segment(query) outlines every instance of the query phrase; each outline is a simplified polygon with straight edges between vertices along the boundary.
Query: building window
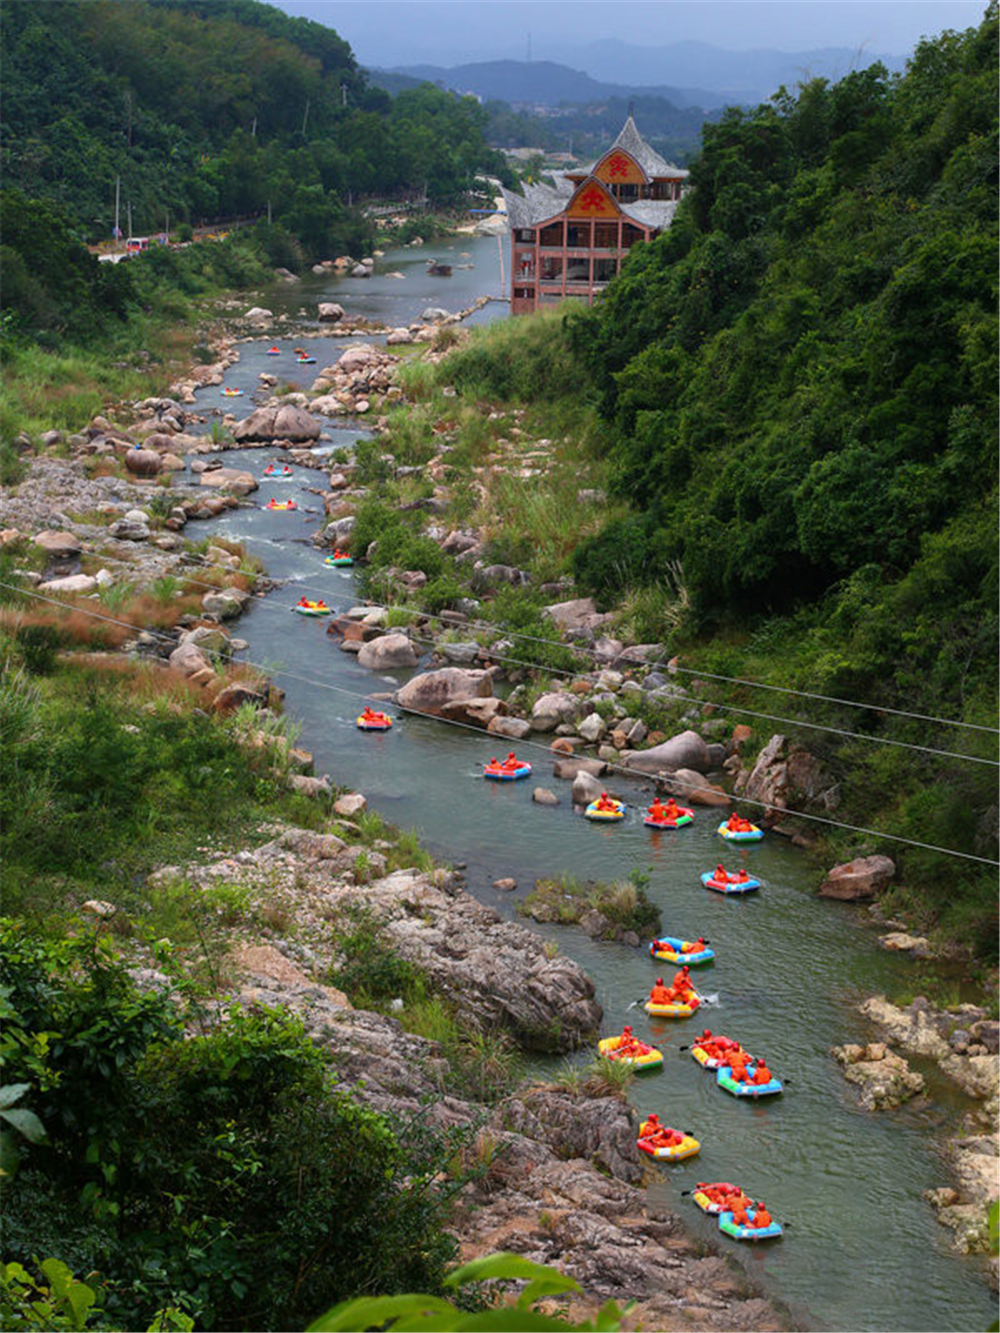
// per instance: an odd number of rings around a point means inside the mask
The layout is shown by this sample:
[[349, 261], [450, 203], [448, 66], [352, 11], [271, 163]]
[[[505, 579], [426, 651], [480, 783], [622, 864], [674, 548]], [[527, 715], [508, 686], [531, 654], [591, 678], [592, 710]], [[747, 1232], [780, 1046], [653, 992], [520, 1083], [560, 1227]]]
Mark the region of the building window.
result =
[[591, 249], [591, 223], [569, 223], [567, 233], [567, 248], [574, 249]]
[[534, 229], [521, 229], [516, 232], [515, 237], [518, 242], [534, 245], [536, 238], [536, 234]]
[[645, 234], [643, 230], [636, 226], [630, 223], [624, 223], [622, 231], [622, 249], [627, 250], [633, 245], [641, 242], [645, 240]]
[[519, 278], [534, 278], [534, 251], [528, 252], [516, 252], [515, 257], [515, 276]]
[[618, 246], [618, 227], [616, 223], [595, 222], [594, 249], [601, 249], [616, 250]]
[[589, 260], [577, 260], [568, 261], [566, 272], [566, 282], [569, 283], [589, 285], [590, 277], [590, 265]]
[[609, 282], [616, 276], [618, 262], [616, 258], [595, 258], [593, 280], [595, 284]]
[[564, 232], [562, 222], [556, 222], [542, 229], [539, 240], [542, 247], [552, 247], [563, 248], [563, 243]]
[[562, 256], [546, 256], [541, 259], [541, 281], [546, 282], [558, 282], [562, 280], [563, 266]]
[[514, 290], [514, 296], [515, 300], [521, 299], [526, 300], [531, 300], [534, 296], [534, 289], [531, 287], [516, 287]]

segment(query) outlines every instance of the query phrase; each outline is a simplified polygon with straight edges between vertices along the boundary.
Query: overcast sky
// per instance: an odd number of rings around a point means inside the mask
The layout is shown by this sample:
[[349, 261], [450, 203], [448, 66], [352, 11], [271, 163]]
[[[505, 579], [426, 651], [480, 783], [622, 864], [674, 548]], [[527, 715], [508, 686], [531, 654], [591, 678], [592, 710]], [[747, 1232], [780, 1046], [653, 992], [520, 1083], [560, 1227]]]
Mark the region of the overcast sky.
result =
[[658, 3], [640, 3], [635, 0], [443, 0], [352, 0], [276, 0], [286, 12], [309, 17], [336, 29], [352, 46], [361, 64], [379, 66], [428, 62], [446, 65], [462, 62], [525, 57], [529, 31], [533, 58], [571, 61], [572, 48], [612, 36], [647, 46], [697, 39], [733, 51], [767, 47], [792, 52], [837, 45], [890, 56], [907, 54], [922, 35], [933, 35], [946, 28], [964, 28], [980, 22], [986, 4], [965, 0], [744, 0], [662, 0]]

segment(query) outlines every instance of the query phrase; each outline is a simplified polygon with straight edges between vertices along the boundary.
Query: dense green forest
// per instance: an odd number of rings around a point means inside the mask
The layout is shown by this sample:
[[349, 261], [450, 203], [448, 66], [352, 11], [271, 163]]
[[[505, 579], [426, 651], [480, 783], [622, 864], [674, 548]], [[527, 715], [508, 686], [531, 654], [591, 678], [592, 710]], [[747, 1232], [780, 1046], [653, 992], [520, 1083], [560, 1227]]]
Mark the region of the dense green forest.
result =
[[[818, 80], [751, 113], [732, 110], [704, 131], [704, 149], [692, 165], [693, 190], [665, 236], [637, 250], [600, 307], [569, 319], [571, 346], [598, 389], [613, 490], [632, 510], [577, 550], [574, 569], [584, 585], [611, 602], [631, 588], [684, 587], [692, 633], [712, 637], [715, 669], [750, 675], [753, 660], [824, 693], [995, 727], [996, 721], [997, 562], [996, 505], [997, 10], [993, 4], [980, 27], [920, 43], [904, 76], [893, 80], [876, 66], [830, 86]], [[839, 754], [854, 775], [854, 816], [865, 825], [880, 808], [909, 836], [996, 857], [996, 769], [977, 763], [939, 763], [857, 744]], [[979, 907], [969, 912], [995, 946], [995, 876], [910, 852], [911, 878], [936, 885], [938, 905], [961, 901], [965, 884]], [[995, 738], [915, 720], [897, 722], [890, 733], [912, 742], [995, 757]], [[886, 720], [843, 709], [838, 724], [878, 732]]]
[[252, 0], [94, 0], [86, 4], [54, 0], [44, 5], [9, 5], [0, 37], [4, 76], [2, 168], [6, 185], [65, 204], [75, 224], [91, 238], [108, 238], [113, 224], [116, 177], [121, 179], [122, 225], [130, 202], [134, 232], [161, 231], [166, 224], [260, 213], [271, 203], [272, 215], [314, 250], [330, 244], [345, 222], [345, 208], [368, 196], [424, 195], [437, 205], [456, 201], [478, 171], [504, 169], [483, 138], [486, 116], [474, 98], [459, 98], [427, 85], [391, 98], [381, 89], [369, 87], [347, 44], [330, 29]]

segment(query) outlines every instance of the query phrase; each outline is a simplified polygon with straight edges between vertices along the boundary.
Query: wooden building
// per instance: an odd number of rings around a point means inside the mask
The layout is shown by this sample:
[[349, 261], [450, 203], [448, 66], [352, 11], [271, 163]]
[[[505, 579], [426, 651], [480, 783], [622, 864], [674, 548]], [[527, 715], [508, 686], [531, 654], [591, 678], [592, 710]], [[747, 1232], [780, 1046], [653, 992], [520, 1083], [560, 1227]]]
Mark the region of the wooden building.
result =
[[592, 302], [619, 270], [622, 258], [634, 244], [650, 240], [670, 225], [689, 172], [664, 161], [641, 137], [630, 114], [615, 143], [595, 163], [555, 177], [555, 185], [526, 184], [518, 194], [504, 190], [511, 237], [511, 314], [522, 314], [572, 297]]

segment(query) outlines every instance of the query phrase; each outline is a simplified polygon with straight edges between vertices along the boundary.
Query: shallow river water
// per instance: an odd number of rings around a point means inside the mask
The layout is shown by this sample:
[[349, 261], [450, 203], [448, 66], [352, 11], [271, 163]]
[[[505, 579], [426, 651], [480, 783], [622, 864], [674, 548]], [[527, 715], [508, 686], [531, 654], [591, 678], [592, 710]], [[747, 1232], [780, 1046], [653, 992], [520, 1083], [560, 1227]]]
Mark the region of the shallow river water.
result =
[[[363, 735], [353, 725], [366, 693], [394, 688], [411, 673], [378, 678], [337, 647], [322, 622], [295, 617], [288, 610], [304, 590], [338, 609], [354, 604], [354, 574], [327, 568], [308, 538], [323, 520], [319, 499], [306, 492], [322, 475], [298, 468], [294, 482], [255, 494], [254, 500], [292, 496], [315, 512], [272, 513], [251, 506], [228, 512], [211, 530], [242, 540], [275, 577], [293, 581], [254, 604], [236, 632], [249, 641], [248, 659], [280, 669], [289, 713], [303, 724], [303, 744], [315, 754], [316, 771], [364, 792], [372, 806], [397, 826], [416, 828], [433, 854], [467, 864], [469, 889], [508, 916], [536, 878], [561, 874], [608, 879], [638, 868], [651, 873], [650, 893], [662, 908], [665, 933], [710, 937], [718, 961], [696, 973], [699, 990], [718, 997], [701, 1019], [655, 1024], [634, 1004], [664, 970], [642, 949], [592, 941], [577, 927], [536, 926], [592, 975], [605, 1013], [605, 1035], [629, 1022], [665, 1052], [664, 1069], [634, 1083], [634, 1105], [698, 1136], [703, 1150], [694, 1160], [662, 1169], [650, 1192], [681, 1211], [693, 1233], [717, 1236], [717, 1225], [679, 1195], [700, 1179], [734, 1179], [790, 1226], [783, 1240], [768, 1248], [726, 1247], [802, 1324], [838, 1330], [975, 1330], [992, 1322], [995, 1304], [976, 1262], [956, 1257], [921, 1192], [948, 1182], [937, 1148], [960, 1108], [948, 1100], [875, 1116], [861, 1112], [828, 1048], [872, 1036], [853, 1009], [860, 997], [906, 977], [909, 964], [881, 951], [854, 909], [815, 897], [816, 871], [800, 850], [775, 837], [737, 852], [713, 832], [719, 816], [699, 809], [692, 827], [663, 835], [645, 829], [634, 807], [622, 826], [591, 826], [572, 810], [568, 784], [553, 780], [546, 744], [516, 747], [535, 764], [534, 780], [513, 785], [482, 782], [479, 765], [505, 745], [486, 735], [425, 719], [402, 717], [388, 735]], [[425, 274], [425, 256], [446, 252], [448, 243], [388, 254], [378, 267], [408, 272], [408, 279], [312, 280], [286, 293], [292, 310], [325, 298], [394, 323], [408, 322], [430, 303], [455, 309], [496, 286], [496, 240], [456, 238], [455, 248], [473, 254], [477, 269], [461, 271], [463, 292]], [[680, 1049], [705, 1024], [738, 1038], [790, 1083], [783, 1097], [759, 1104], [737, 1102]], [[722, 898], [701, 888], [698, 875], [721, 859], [760, 874], [765, 887], [745, 900]], [[283, 357], [266, 358], [264, 342], [245, 344], [226, 381], [250, 392], [263, 368], [285, 375], [291, 342], [279, 341]], [[234, 449], [224, 459], [260, 475], [272, 452]], [[538, 783], [554, 788], [562, 803], [554, 808], [533, 804], [530, 790]], [[349, 446], [364, 432], [331, 427], [328, 447]], [[347, 344], [311, 342], [321, 368]], [[615, 781], [631, 804], [646, 803], [649, 789]], [[216, 387], [198, 393], [199, 411], [224, 405]], [[491, 882], [508, 874], [519, 882], [514, 894], [495, 891]], [[491, 303], [479, 317], [503, 315], [505, 306]], [[560, 1061], [537, 1061], [537, 1069], [555, 1073]]]

